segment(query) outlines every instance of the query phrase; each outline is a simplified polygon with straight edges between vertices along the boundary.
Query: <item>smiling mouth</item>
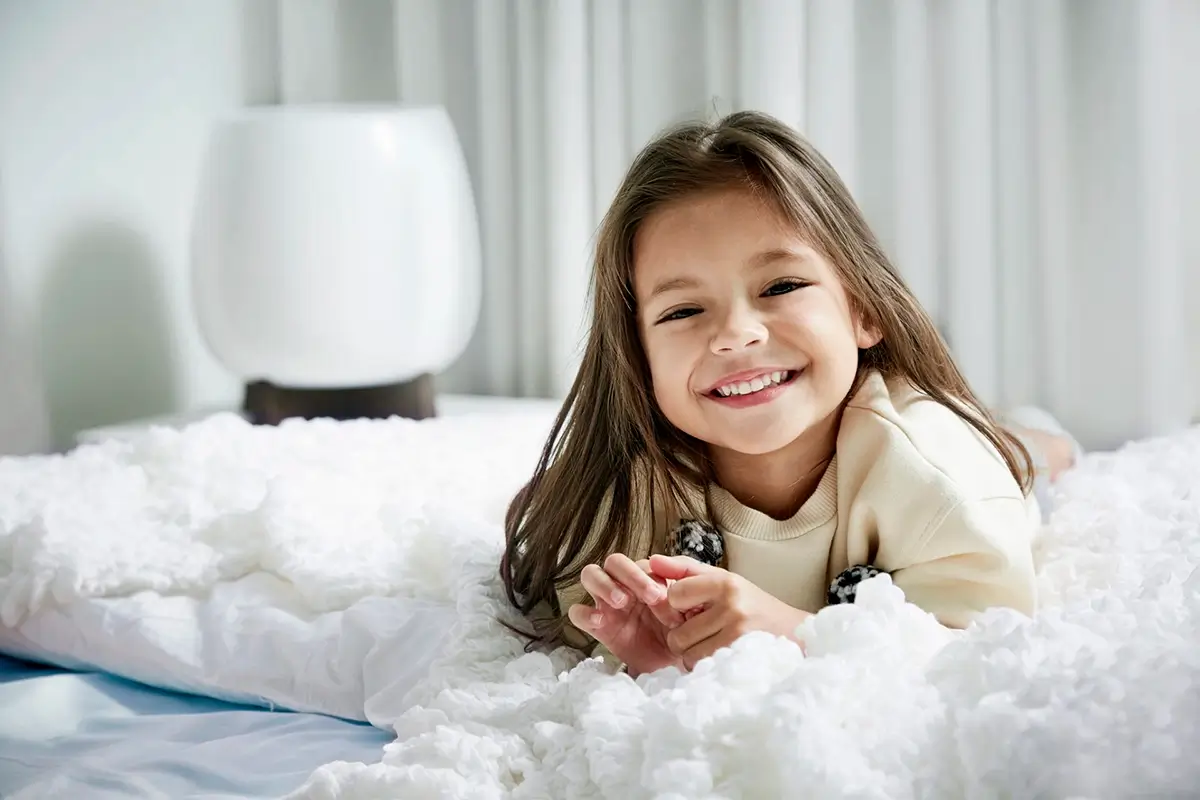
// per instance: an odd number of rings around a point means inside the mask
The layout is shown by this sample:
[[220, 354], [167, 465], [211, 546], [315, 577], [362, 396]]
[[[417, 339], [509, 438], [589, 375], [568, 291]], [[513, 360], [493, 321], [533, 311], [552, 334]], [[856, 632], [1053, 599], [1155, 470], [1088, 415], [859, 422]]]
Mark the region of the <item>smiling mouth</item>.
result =
[[757, 377], [750, 381], [735, 382], [721, 386], [709, 392], [710, 396], [720, 398], [728, 398], [753, 395], [768, 389], [790, 383], [799, 372], [795, 370], [787, 370], [767, 374]]

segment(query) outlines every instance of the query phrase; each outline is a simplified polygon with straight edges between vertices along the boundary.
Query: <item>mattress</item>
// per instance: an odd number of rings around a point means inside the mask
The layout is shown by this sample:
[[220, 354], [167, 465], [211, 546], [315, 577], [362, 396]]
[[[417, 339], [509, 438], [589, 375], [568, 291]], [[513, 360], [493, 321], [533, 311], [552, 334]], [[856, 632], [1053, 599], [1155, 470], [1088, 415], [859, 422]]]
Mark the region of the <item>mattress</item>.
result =
[[100, 673], [73, 672], [0, 657], [0, 796], [8, 798], [86, 798], [90, 800], [137, 797], [188, 798], [275, 798], [296, 790], [315, 769], [330, 761], [346, 760], [368, 764], [378, 761], [392, 734], [371, 726], [317, 714], [273, 711], [151, 688]]

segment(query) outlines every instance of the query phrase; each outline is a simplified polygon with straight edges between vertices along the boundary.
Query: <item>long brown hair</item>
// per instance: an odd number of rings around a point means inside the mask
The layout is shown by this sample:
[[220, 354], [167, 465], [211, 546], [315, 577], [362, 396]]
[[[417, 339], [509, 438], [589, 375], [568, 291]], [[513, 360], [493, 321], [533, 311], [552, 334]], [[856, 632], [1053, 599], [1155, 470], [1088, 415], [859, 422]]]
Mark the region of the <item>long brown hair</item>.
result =
[[671, 426], [653, 398], [649, 368], [639, 336], [633, 281], [634, 238], [642, 223], [663, 206], [697, 193], [735, 186], [748, 187], [774, 203], [810, 244], [830, 260], [844, 286], [853, 311], [883, 338], [860, 354], [855, 390], [870, 370], [901, 377], [963, 418], [996, 448], [1025, 493], [1031, 489], [1033, 469], [1029, 454], [1015, 437], [1000, 427], [972, 392], [937, 329], [888, 258], [835, 170], [800, 134], [774, 118], [757, 112], [736, 112], [713, 123], [689, 123], [671, 129], [643, 149], [632, 164], [598, 231], [592, 279], [593, 318], [580, 367], [529, 482], [512, 501], [505, 521], [507, 545], [501, 572], [509, 601], [526, 615], [548, 602], [555, 618], [538, 624], [537, 639], [557, 640], [563, 632], [565, 609], [558, 607], [556, 590], [577, 583], [584, 566], [621, 551], [636, 559], [648, 556], [646, 538], [639, 536], [633, 521], [654, 519], [661, 510], [690, 506], [688, 488], [705, 486], [712, 473], [704, 444]]

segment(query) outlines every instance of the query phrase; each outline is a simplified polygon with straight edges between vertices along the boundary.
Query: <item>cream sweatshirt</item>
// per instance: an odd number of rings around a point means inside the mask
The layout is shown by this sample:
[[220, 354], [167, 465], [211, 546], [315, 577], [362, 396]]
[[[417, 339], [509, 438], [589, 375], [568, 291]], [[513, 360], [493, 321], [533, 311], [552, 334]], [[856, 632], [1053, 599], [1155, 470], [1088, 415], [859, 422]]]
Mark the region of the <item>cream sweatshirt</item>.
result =
[[[984, 437], [947, 407], [917, 391], [903, 379], [887, 380], [872, 372], [843, 411], [834, 457], [815, 491], [794, 516], [781, 521], [743, 505], [720, 487], [709, 487], [715, 526], [725, 534], [726, 567], [795, 608], [815, 612], [824, 606], [831, 582], [848, 567], [866, 564], [888, 572], [909, 601], [931, 613], [944, 625], [961, 629], [987, 608], [1001, 606], [1031, 614], [1037, 606], [1032, 548], [1039, 518], [1035, 499], [1025, 497], [1001, 457]], [[648, 551], [661, 549], [666, 530], [679, 520], [645, 521], [646, 530], [639, 538]], [[585, 600], [586, 594], [578, 584], [558, 593], [561, 609]], [[577, 643], [583, 634], [571, 627], [569, 638]]]

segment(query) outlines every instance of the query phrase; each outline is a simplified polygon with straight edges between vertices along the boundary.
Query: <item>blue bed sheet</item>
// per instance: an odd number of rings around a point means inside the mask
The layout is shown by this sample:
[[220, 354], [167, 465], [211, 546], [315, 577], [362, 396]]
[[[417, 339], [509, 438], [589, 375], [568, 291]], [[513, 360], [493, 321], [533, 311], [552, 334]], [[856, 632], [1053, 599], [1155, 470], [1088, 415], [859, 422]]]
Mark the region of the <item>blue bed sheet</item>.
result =
[[301, 786], [315, 768], [334, 760], [377, 762], [384, 746], [392, 738], [388, 733], [363, 724], [312, 714], [269, 711], [145, 687], [105, 674], [72, 672], [26, 663], [0, 656], [0, 797], [38, 798], [43, 797], [107, 800], [111, 798], [276, 798]]

